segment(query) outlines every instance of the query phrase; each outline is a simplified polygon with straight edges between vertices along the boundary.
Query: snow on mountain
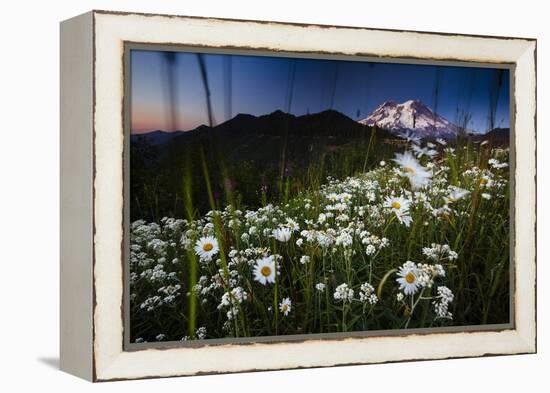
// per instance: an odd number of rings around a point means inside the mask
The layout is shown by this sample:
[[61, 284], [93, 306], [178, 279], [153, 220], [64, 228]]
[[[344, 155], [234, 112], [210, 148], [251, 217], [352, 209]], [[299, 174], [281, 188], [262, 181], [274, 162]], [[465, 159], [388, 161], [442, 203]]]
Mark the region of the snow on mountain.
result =
[[399, 133], [407, 131], [411, 131], [421, 137], [438, 137], [451, 138], [455, 137], [459, 131], [459, 127], [453, 124], [446, 119], [433, 112], [431, 109], [418, 100], [409, 100], [400, 104], [392, 101], [385, 102], [373, 111], [369, 116], [364, 119], [359, 121], [359, 123], [370, 126], [376, 126], [394, 133]]

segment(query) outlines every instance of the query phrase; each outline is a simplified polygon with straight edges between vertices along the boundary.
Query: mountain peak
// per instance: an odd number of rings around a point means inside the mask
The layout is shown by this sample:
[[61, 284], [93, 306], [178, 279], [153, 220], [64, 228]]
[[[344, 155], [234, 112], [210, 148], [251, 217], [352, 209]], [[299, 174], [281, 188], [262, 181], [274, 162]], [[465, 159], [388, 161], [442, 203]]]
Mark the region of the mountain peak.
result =
[[406, 131], [411, 131], [422, 137], [455, 137], [459, 130], [459, 128], [435, 112], [419, 100], [414, 99], [410, 99], [400, 104], [393, 101], [387, 101], [383, 103], [372, 112], [369, 116], [364, 119], [359, 121], [359, 123], [370, 126], [376, 126], [387, 130], [393, 133], [400, 133]]

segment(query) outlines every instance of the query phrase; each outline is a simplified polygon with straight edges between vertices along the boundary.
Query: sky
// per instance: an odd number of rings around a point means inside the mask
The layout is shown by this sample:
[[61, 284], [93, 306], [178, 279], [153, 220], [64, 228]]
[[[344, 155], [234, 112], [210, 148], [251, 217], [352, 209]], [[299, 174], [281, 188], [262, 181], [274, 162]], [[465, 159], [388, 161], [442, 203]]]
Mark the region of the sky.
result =
[[240, 113], [263, 115], [279, 110], [298, 115], [333, 109], [341, 112], [355, 120], [360, 120], [366, 117], [382, 103], [391, 100], [399, 103], [412, 99], [419, 100], [450, 121], [463, 126], [466, 117], [468, 129], [483, 133], [494, 127], [509, 127], [509, 71], [490, 68], [404, 64], [370, 62], [239, 55], [201, 54], [205, 78], [202, 75], [198, 53], [131, 50], [131, 133], [141, 133], [157, 130], [171, 131], [178, 130], [187, 131], [209, 122], [205, 79], [209, 89], [213, 125], [220, 124]]

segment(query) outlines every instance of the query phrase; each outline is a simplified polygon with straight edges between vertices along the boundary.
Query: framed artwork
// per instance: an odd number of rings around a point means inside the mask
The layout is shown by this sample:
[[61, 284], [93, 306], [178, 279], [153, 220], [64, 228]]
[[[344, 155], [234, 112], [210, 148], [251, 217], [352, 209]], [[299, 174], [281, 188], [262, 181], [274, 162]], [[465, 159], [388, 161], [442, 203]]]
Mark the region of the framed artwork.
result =
[[204, 374], [525, 353], [536, 352], [536, 158], [536, 43], [535, 39], [480, 36], [94, 11], [61, 23], [61, 369], [93, 381]]

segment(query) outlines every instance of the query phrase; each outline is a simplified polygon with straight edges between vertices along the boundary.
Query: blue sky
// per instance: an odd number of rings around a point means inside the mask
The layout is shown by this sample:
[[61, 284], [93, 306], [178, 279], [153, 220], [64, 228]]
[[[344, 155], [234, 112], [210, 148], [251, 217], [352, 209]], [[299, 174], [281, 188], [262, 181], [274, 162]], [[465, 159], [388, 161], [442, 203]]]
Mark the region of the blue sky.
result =
[[[356, 120], [363, 119], [384, 101], [403, 102], [410, 99], [418, 99], [452, 122], [461, 123], [465, 113], [471, 117], [467, 127], [482, 133], [489, 130], [491, 116], [495, 127], [509, 127], [509, 71], [489, 68], [419, 65], [354, 61], [326, 60], [255, 56], [204, 54], [203, 56], [211, 97], [214, 123], [219, 124], [240, 113], [259, 115], [270, 113], [278, 109], [298, 115], [335, 109]], [[137, 133], [160, 129], [168, 131], [192, 129], [202, 124], [208, 124], [206, 97], [197, 54], [182, 52], [173, 53], [172, 61], [167, 60], [166, 52], [145, 50], [131, 50], [131, 90], [132, 132]], [[170, 81], [170, 69], [173, 77]]]

